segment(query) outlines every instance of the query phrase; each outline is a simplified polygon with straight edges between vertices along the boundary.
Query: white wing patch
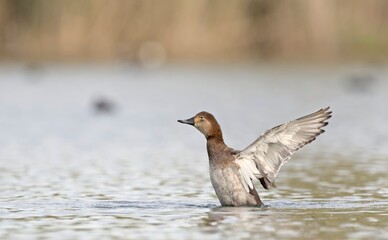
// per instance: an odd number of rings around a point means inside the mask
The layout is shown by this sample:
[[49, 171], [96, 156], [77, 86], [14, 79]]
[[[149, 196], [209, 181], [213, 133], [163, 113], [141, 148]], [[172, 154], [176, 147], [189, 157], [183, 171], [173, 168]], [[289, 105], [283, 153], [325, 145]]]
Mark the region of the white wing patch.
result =
[[258, 180], [259, 178], [263, 177], [258, 170], [255, 165], [255, 162], [249, 159], [239, 159], [235, 161], [238, 164], [240, 168], [239, 170], [241, 177], [242, 182], [244, 187], [247, 192], [249, 192], [249, 189], [253, 189], [253, 185], [252, 181], [254, 180]]
[[332, 117], [328, 107], [308, 115], [278, 126], [266, 131], [266, 132], [244, 150], [237, 154], [235, 162], [238, 164], [242, 182], [245, 190], [253, 189], [253, 180], [257, 180], [261, 178], [265, 178], [271, 183], [273, 183], [282, 165], [289, 160], [294, 152], [305, 145], [313, 141], [316, 137], [324, 132], [322, 128], [328, 124], [326, 120]]

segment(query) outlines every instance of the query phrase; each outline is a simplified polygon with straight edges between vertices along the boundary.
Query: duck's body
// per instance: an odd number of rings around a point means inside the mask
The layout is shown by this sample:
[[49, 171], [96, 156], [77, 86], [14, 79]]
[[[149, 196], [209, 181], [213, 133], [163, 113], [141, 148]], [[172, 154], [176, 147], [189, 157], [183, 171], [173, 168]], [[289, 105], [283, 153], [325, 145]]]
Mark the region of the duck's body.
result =
[[219, 200], [222, 206], [233, 206], [262, 205], [262, 203], [258, 197], [246, 191], [241, 183], [237, 165], [233, 163], [222, 166], [215, 164], [210, 164], [210, 177], [212, 185]]
[[209, 169], [211, 182], [218, 198], [222, 206], [259, 206], [263, 204], [252, 182], [254, 180], [259, 180], [264, 188], [268, 189], [275, 186], [274, 181], [280, 168], [291, 156], [298, 149], [314, 140], [316, 136], [324, 132], [321, 128], [327, 125], [326, 120], [331, 117], [331, 112], [326, 108], [314, 113], [268, 130], [261, 136], [244, 150], [238, 151], [228, 147], [224, 142], [221, 129], [218, 123], [212, 114], [205, 112], [201, 112], [192, 118], [185, 120], [178, 120], [179, 122], [195, 126], [198, 130], [204, 134], [207, 140], [207, 149], [209, 160]]
[[239, 166], [235, 163], [237, 151], [230, 148], [226, 145], [222, 139], [211, 139], [207, 141], [207, 149], [209, 160], [209, 164], [210, 180], [217, 196], [222, 206], [231, 206], [254, 205], [263, 205], [255, 190], [256, 196], [246, 191], [241, 181], [241, 177], [239, 171]]

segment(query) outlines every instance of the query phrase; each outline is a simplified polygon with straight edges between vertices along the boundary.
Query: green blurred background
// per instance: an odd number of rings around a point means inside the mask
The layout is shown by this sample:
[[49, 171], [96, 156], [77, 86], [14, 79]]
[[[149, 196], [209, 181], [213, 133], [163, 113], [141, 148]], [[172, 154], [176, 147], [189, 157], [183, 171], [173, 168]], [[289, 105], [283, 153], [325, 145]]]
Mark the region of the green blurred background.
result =
[[388, 1], [366, 0], [311, 0], [283, 1], [249, 0], [238, 1], [230, 0], [164, 0], [112, 0], [108, 1], [98, 0], [67, 1], [53, 0], [0, 0], [0, 60], [5, 61], [100, 61], [98, 62], [126, 61], [154, 66], [166, 63], [183, 62], [277, 61], [286, 62], [353, 62], [357, 61], [376, 62], [385, 62], [388, 57]]

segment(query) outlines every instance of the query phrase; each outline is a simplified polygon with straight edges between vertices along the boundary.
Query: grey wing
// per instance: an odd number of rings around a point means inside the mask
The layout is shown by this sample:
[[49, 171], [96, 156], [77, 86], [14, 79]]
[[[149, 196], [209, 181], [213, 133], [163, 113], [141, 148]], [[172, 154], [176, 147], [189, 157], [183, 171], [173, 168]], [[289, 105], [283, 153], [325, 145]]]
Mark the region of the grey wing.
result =
[[260, 179], [263, 187], [267, 188], [273, 185], [275, 179], [281, 167], [287, 160], [291, 158], [292, 154], [300, 148], [316, 139], [316, 137], [324, 132], [322, 128], [328, 124], [327, 120], [331, 117], [331, 111], [329, 111], [329, 107], [318, 111], [268, 130], [261, 136], [245, 149], [236, 154], [236, 162], [240, 168], [240, 172], [243, 184], [246, 190], [249, 192], [249, 188], [253, 188], [252, 180]]

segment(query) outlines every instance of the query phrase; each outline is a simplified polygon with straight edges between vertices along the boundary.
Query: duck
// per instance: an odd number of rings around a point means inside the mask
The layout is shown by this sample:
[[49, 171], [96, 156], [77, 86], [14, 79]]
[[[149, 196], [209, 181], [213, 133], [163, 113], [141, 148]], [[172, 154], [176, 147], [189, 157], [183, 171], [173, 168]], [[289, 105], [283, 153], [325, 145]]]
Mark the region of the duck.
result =
[[333, 116], [329, 106], [307, 115], [277, 126], [266, 131], [248, 146], [242, 150], [236, 150], [227, 146], [224, 141], [221, 128], [215, 117], [209, 112], [203, 111], [188, 119], [178, 120], [179, 123], [192, 125], [205, 136], [209, 163], [210, 180], [221, 206], [235, 207], [244, 206], [264, 206], [256, 189], [254, 183], [259, 181], [263, 188], [267, 190], [276, 187], [275, 180], [283, 164], [287, 162], [297, 150], [310, 143], [318, 136], [326, 131], [322, 128], [328, 125], [328, 120]]

